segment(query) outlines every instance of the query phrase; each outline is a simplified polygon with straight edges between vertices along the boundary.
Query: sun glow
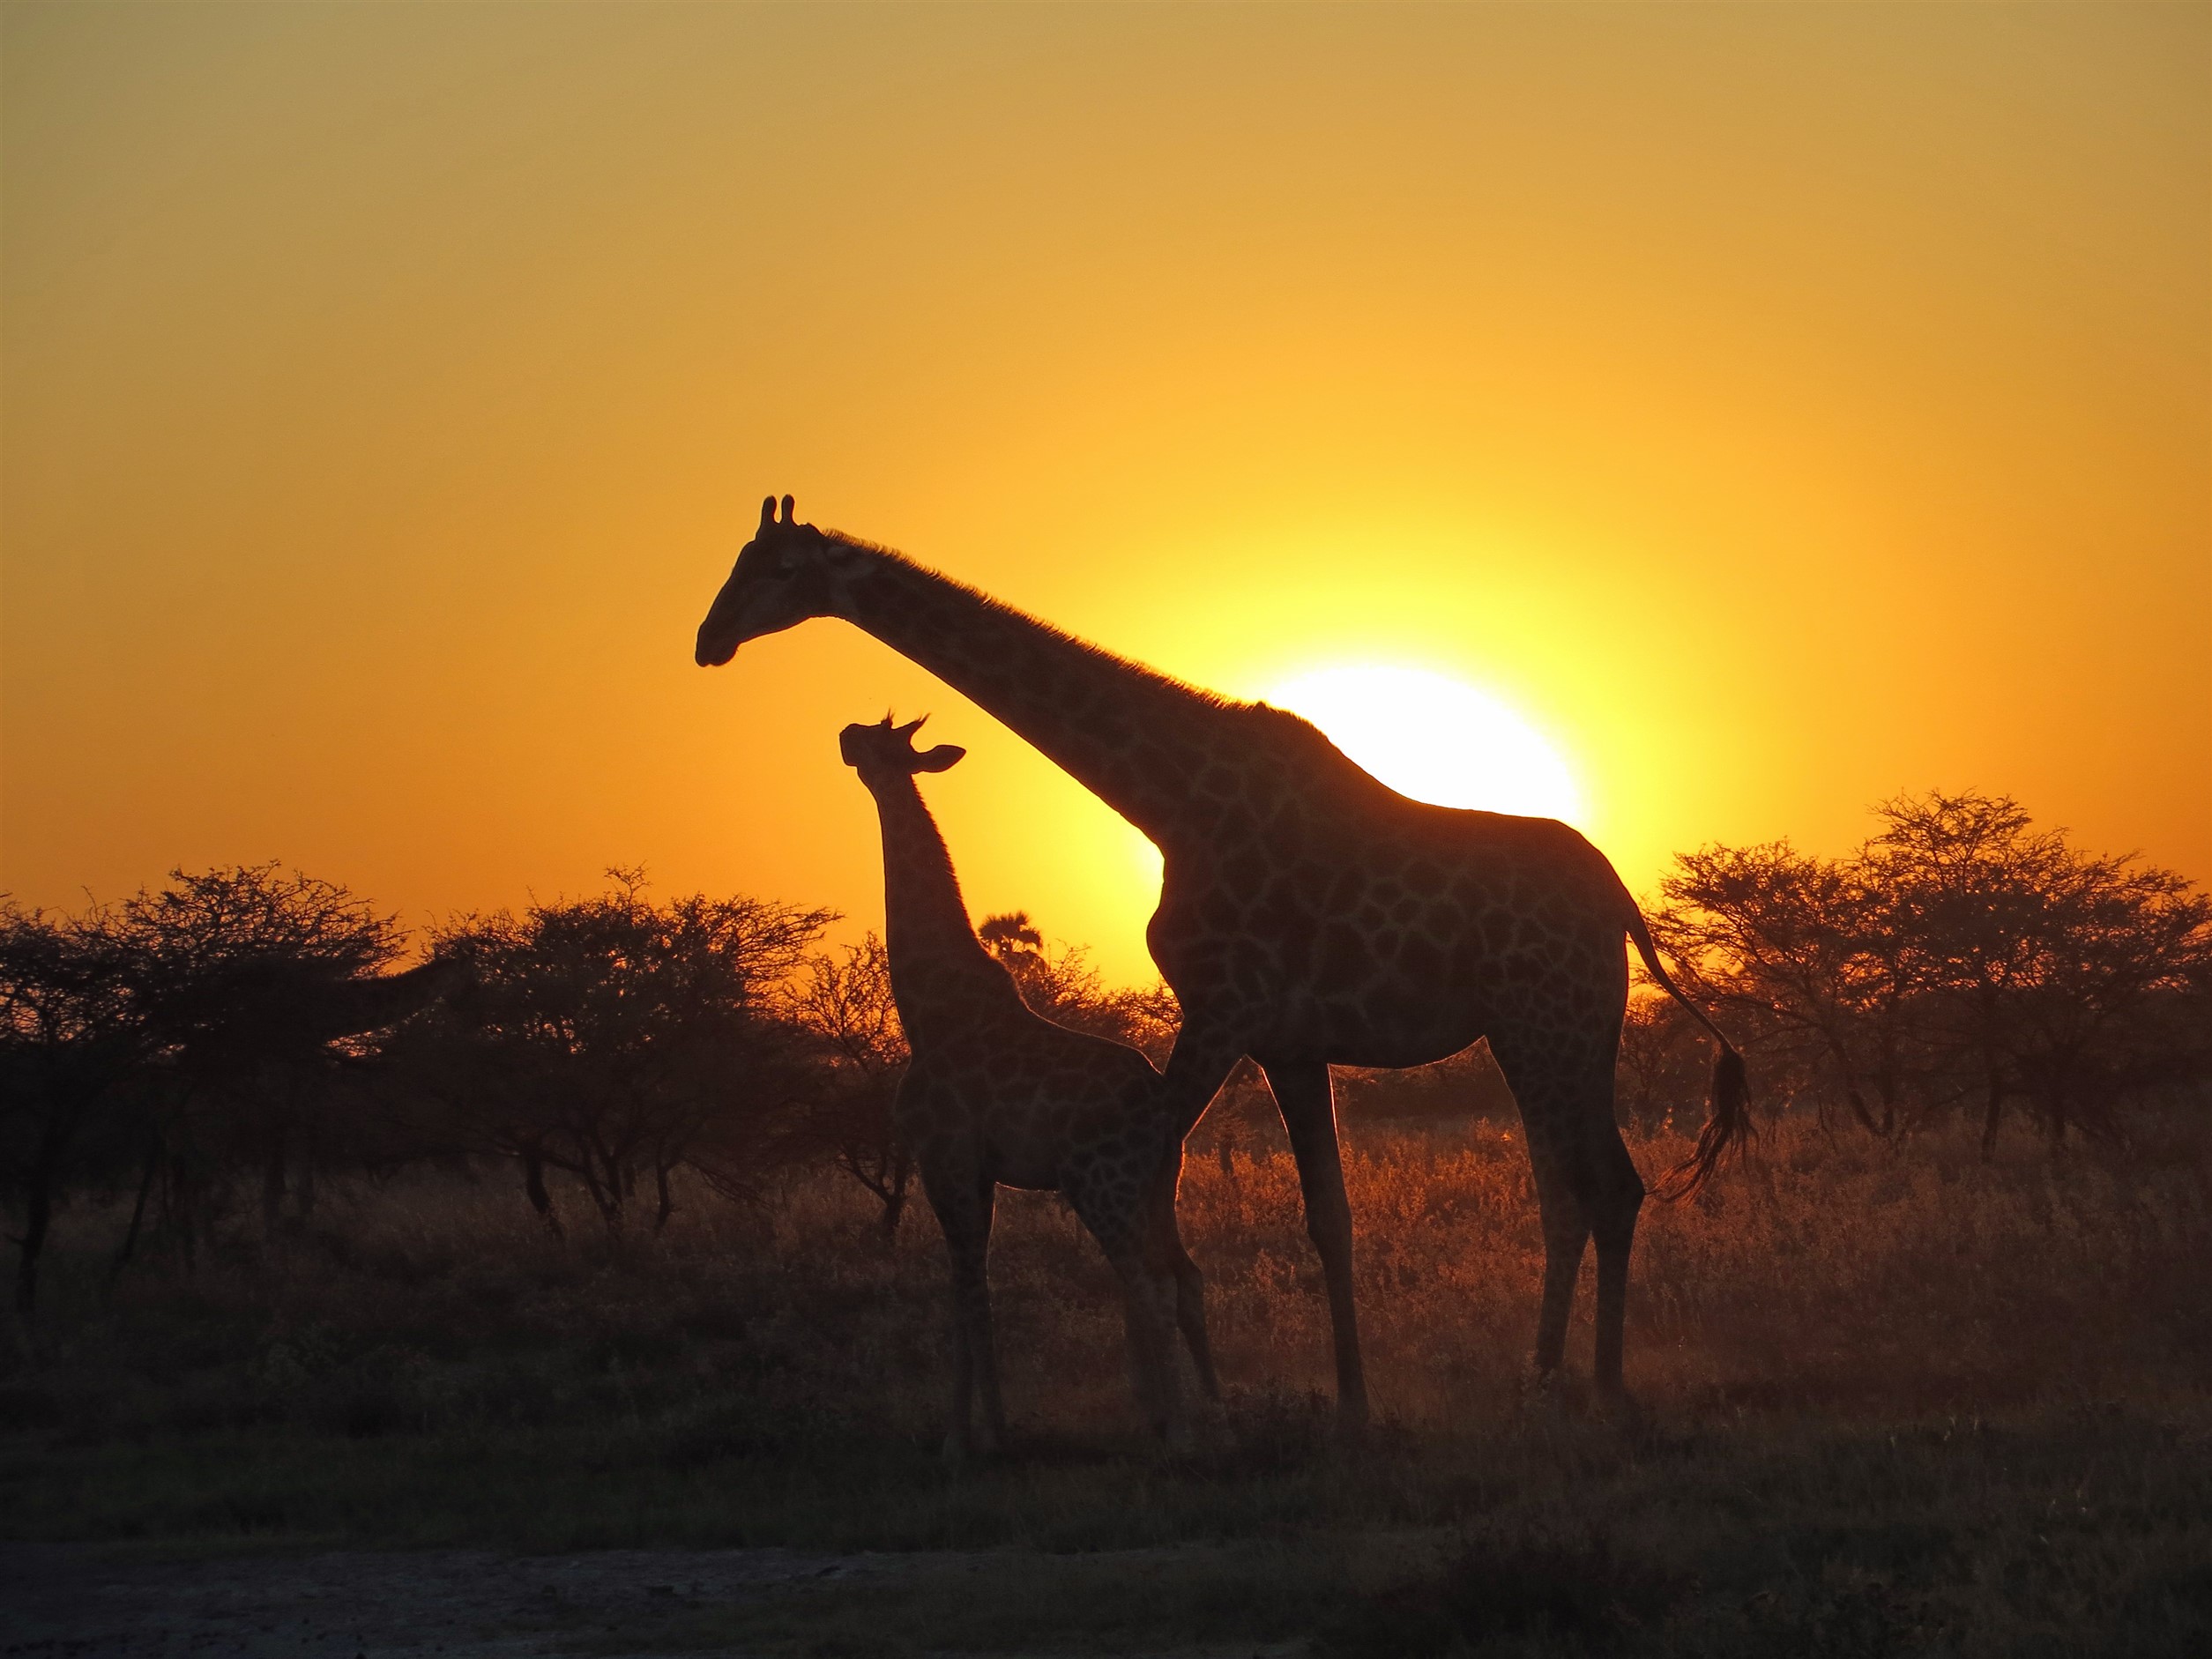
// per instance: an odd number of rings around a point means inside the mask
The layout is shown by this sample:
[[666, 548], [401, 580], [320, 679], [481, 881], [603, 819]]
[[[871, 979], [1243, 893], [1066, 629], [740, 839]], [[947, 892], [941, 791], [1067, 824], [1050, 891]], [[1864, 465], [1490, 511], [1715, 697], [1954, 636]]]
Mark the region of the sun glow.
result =
[[1361, 665], [1322, 667], [1281, 683], [1267, 695], [1268, 702], [1307, 717], [1360, 766], [1402, 794], [1431, 803], [1582, 822], [1585, 807], [1573, 773], [1552, 744], [1514, 710], [1481, 690], [1434, 672], [1399, 666]]

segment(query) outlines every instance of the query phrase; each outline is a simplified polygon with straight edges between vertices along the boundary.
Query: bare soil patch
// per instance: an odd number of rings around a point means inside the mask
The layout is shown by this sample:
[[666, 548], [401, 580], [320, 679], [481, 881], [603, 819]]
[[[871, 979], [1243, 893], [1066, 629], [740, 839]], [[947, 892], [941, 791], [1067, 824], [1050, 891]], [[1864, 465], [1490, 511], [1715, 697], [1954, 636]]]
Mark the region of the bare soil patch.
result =
[[[933, 1640], [956, 1607], [987, 1626], [1072, 1588], [1079, 1602], [1104, 1588], [1128, 1600], [1140, 1625], [1152, 1590], [1218, 1575], [1233, 1581], [1245, 1550], [1191, 1548], [1105, 1552], [1070, 1562], [1019, 1551], [825, 1553], [773, 1549], [700, 1551], [614, 1550], [563, 1556], [525, 1556], [484, 1551], [366, 1551], [154, 1559], [93, 1545], [0, 1545], [0, 1598], [8, 1630], [0, 1654], [93, 1659], [146, 1659], [147, 1655], [242, 1655], [244, 1659], [502, 1658], [536, 1654], [666, 1655], [693, 1652], [905, 1653]], [[1175, 1644], [1108, 1627], [1069, 1648], [1064, 1639], [1036, 1652], [1173, 1654], [1183, 1659], [1292, 1652], [1304, 1644]], [[986, 1635], [994, 1654], [1018, 1652]]]

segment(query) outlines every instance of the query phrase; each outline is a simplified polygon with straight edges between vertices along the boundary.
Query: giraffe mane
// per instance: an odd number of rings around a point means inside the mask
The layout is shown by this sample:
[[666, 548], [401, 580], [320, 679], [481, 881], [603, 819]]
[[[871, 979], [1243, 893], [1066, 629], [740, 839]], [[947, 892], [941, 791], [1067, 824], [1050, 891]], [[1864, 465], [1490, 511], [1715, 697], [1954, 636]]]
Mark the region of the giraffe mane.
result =
[[950, 575], [923, 564], [895, 548], [833, 531], [822, 532], [832, 544], [866, 554], [951, 590], [987, 614], [1034, 630], [1040, 637], [1108, 668], [1185, 700], [1200, 709], [1252, 724], [1261, 742], [1292, 750], [1301, 763], [1326, 767], [1354, 787], [1383, 787], [1306, 718], [1262, 701], [1232, 698], [1115, 653]]
[[1095, 661], [1133, 674], [1216, 710], [1235, 712], [1268, 709], [1266, 704], [1227, 697], [1112, 651], [993, 596], [944, 572], [925, 565], [894, 548], [835, 532], [827, 532], [839, 544], [898, 565], [960, 592], [989, 614], [1032, 627], [1050, 641], [1070, 648]]

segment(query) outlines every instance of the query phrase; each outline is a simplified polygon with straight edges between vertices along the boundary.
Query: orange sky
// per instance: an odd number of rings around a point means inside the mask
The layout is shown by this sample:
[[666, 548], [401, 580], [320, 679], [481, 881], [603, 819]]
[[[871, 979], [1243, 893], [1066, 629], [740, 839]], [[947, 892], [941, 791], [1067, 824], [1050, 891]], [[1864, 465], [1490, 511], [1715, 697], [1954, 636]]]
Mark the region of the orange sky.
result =
[[1586, 827], [1641, 889], [1677, 848], [1783, 836], [1838, 852], [1883, 795], [1934, 785], [2006, 790], [2088, 842], [2212, 877], [2212, 19], [2204, 5], [1368, 9], [8, 6], [0, 76], [0, 883], [33, 904], [119, 896], [170, 867], [279, 857], [368, 892], [409, 919], [595, 889], [606, 864], [644, 862], [660, 890], [737, 889], [881, 916], [874, 814], [834, 748], [839, 726], [897, 707], [972, 755], [929, 788], [976, 912], [1018, 905], [1134, 978], [1151, 895], [1130, 831], [988, 718], [842, 624], [816, 623], [699, 672], [690, 635], [769, 490], [797, 492], [803, 517], [890, 544], [1115, 649], [1220, 689], [1250, 694], [1336, 661], [1404, 662], [1458, 677], [1515, 705], [1562, 749], [1589, 804]]

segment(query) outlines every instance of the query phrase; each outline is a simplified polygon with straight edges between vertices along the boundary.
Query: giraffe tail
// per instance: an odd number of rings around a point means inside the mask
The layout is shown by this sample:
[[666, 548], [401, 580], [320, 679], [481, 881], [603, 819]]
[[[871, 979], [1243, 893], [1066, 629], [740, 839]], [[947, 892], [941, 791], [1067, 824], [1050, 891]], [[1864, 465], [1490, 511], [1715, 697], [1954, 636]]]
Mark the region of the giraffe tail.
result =
[[1691, 1155], [1667, 1172], [1657, 1188], [1658, 1196], [1670, 1202], [1694, 1196], [1709, 1178], [1730, 1147], [1747, 1142], [1754, 1132], [1748, 1110], [1748, 1092], [1745, 1066], [1739, 1053], [1723, 1038], [1713, 1073], [1710, 1112]]
[[1718, 1047], [1711, 1082], [1709, 1116], [1691, 1155], [1667, 1172], [1657, 1190], [1662, 1199], [1672, 1202], [1695, 1195], [1711, 1176], [1730, 1148], [1747, 1142], [1755, 1130], [1749, 1111], [1747, 1073], [1741, 1056], [1719, 1029], [1672, 980], [1660, 963], [1647, 924], [1631, 898], [1626, 928], [1651, 980], [1687, 1009], [1713, 1037]]

